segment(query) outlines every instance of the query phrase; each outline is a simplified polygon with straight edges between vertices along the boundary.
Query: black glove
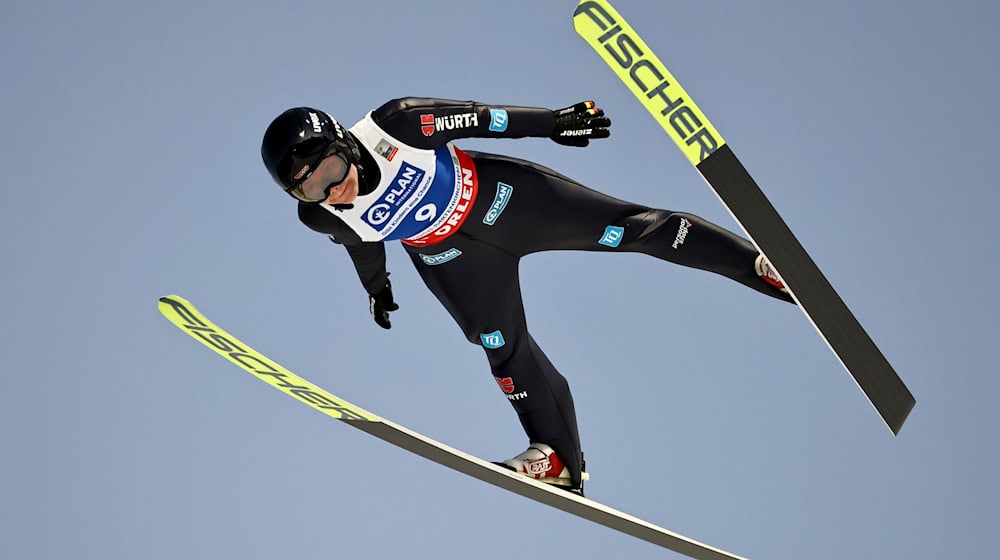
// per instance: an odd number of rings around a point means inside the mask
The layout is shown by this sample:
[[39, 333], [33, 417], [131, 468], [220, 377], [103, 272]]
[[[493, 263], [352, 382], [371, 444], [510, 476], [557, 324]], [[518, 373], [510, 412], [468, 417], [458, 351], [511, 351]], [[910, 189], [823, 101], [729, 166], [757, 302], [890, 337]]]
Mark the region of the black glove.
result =
[[555, 117], [555, 125], [550, 138], [559, 144], [578, 147], [587, 147], [590, 139], [605, 138], [609, 137], [611, 121], [604, 115], [604, 111], [596, 106], [594, 101], [585, 101], [553, 112]]
[[398, 310], [399, 306], [394, 301], [391, 289], [391, 284], [387, 278], [385, 286], [380, 291], [373, 295], [369, 295], [370, 313], [377, 324], [384, 329], [391, 329], [391, 324], [389, 317], [389, 312]]

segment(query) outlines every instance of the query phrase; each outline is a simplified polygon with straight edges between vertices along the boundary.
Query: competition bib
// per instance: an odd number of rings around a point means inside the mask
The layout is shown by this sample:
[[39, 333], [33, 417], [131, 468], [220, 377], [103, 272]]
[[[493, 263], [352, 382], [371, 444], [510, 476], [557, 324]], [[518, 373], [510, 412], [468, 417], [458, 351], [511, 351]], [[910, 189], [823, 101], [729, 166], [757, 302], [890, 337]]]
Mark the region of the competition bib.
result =
[[451, 145], [432, 150], [414, 148], [400, 142], [386, 133], [372, 121], [370, 113], [350, 130], [373, 155], [379, 167], [381, 182], [371, 193], [357, 198], [350, 209], [339, 209], [327, 204], [321, 205], [346, 223], [365, 241], [401, 240], [405, 243], [420, 246], [437, 243], [458, 230], [473, 205], [478, 189], [478, 179], [474, 164], [468, 155]]

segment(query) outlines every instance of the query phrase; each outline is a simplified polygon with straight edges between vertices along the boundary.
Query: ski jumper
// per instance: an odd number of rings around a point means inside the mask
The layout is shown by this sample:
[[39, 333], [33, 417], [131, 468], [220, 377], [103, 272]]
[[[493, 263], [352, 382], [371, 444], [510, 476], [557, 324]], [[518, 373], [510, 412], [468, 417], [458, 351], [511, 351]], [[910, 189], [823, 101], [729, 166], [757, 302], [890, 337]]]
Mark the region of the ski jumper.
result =
[[750, 242], [696, 216], [629, 203], [597, 192], [543, 166], [510, 157], [460, 150], [449, 142], [466, 137], [501, 138], [549, 137], [555, 124], [551, 109], [488, 105], [467, 101], [403, 97], [389, 102], [367, 115], [350, 130], [361, 148], [364, 180], [375, 189], [347, 205], [299, 203], [300, 221], [345, 246], [369, 295], [384, 288], [387, 278], [384, 241], [400, 240], [425, 284], [454, 318], [469, 341], [483, 347], [496, 383], [514, 408], [530, 442], [550, 444], [569, 469], [574, 487], [579, 487], [583, 461], [573, 401], [568, 383], [532, 338], [527, 327], [519, 285], [518, 264], [522, 256], [546, 250], [572, 250], [644, 253], [663, 260], [721, 274], [767, 295], [790, 302], [790, 298], [759, 278], [753, 267], [758, 252]]

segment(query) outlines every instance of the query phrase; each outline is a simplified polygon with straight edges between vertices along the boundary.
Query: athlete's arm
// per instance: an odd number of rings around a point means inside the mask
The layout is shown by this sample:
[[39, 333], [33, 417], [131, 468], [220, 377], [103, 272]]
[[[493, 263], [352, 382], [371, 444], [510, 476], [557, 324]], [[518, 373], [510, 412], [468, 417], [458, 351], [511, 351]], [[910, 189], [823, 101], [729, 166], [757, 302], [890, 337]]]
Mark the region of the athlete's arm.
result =
[[386, 288], [388, 280], [384, 242], [365, 242], [340, 219], [317, 204], [299, 203], [298, 212], [300, 221], [312, 230], [328, 235], [332, 241], [344, 246], [353, 262], [361, 283], [369, 296], [374, 296]]
[[[372, 112], [372, 118], [377, 125], [397, 139], [414, 147], [433, 149], [460, 138], [505, 138], [546, 137], [571, 145], [585, 145], [589, 138], [607, 137], [610, 122], [592, 102], [584, 102], [556, 111], [545, 108], [498, 105], [487, 105], [473, 101], [459, 101], [442, 99], [407, 97], [390, 101]], [[563, 141], [568, 133], [572, 137], [572, 141]]]

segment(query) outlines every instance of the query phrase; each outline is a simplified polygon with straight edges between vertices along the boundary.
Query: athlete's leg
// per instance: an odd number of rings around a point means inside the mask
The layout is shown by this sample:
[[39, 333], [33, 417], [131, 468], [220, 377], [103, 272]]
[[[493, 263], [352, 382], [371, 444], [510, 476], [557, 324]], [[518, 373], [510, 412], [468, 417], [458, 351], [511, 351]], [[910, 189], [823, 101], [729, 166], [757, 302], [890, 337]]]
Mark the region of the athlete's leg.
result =
[[469, 341], [484, 347], [493, 374], [505, 397], [511, 402], [530, 441], [547, 444], [553, 448], [569, 469], [574, 487], [581, 486], [582, 457], [573, 401], [567, 381], [556, 369], [528, 333], [522, 302], [517, 269], [519, 258], [497, 248], [471, 239], [459, 232], [436, 246], [406, 249], [423, 280], [456, 321]]
[[720, 274], [767, 295], [791, 302], [791, 297], [764, 280], [757, 274], [754, 264], [759, 253], [752, 243], [710, 222], [692, 214], [655, 209], [650, 209], [618, 219], [611, 225], [623, 228], [621, 241], [616, 250], [645, 253], [667, 261]]
[[[720, 274], [770, 296], [787, 301], [791, 298], [761, 279], [753, 265], [759, 252], [749, 241], [695, 215], [652, 208], [623, 201], [588, 188], [548, 168], [522, 160], [485, 154], [474, 154], [482, 187], [473, 213], [463, 231], [519, 255], [546, 250], [579, 250], [640, 252], [674, 263]], [[506, 205], [498, 216], [493, 202], [503, 191]], [[484, 223], [476, 216], [492, 216], [491, 224]]]

